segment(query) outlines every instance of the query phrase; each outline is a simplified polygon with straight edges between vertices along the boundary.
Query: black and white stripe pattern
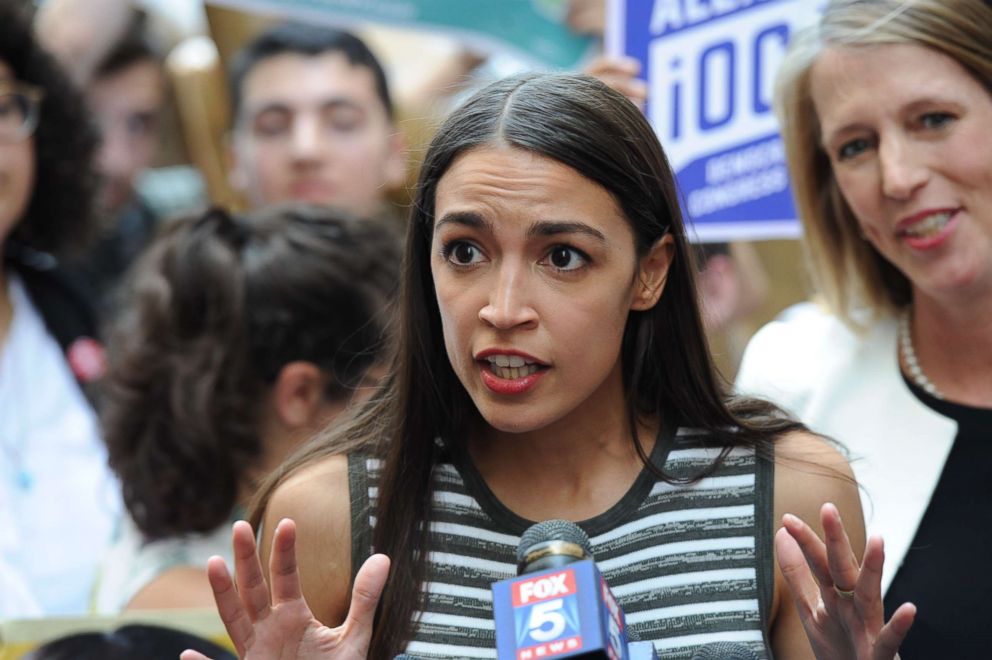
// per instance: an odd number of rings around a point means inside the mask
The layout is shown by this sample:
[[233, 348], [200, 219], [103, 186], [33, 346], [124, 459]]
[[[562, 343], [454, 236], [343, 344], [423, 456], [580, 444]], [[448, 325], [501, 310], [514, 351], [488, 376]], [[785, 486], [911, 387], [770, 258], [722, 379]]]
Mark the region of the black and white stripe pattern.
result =
[[[645, 470], [621, 501], [604, 514], [580, 524], [589, 534], [598, 566], [624, 609], [628, 623], [645, 640], [653, 640], [661, 658], [688, 659], [701, 644], [717, 641], [748, 643], [761, 658], [767, 658], [764, 632], [771, 593], [771, 466], [756, 459], [751, 450], [735, 449], [713, 475], [690, 485], [664, 483]], [[471, 465], [441, 464], [435, 470], [435, 502], [428, 601], [406, 653], [422, 658], [496, 658], [490, 584], [516, 574], [515, 551], [523, 530], [531, 524], [501, 507]], [[674, 447], [668, 455], [651, 456], [671, 474], [690, 477], [710, 465], [720, 450], [703, 447], [705, 436], [682, 430], [667, 446]], [[378, 462], [366, 461], [369, 500], [361, 503], [375, 505]]]

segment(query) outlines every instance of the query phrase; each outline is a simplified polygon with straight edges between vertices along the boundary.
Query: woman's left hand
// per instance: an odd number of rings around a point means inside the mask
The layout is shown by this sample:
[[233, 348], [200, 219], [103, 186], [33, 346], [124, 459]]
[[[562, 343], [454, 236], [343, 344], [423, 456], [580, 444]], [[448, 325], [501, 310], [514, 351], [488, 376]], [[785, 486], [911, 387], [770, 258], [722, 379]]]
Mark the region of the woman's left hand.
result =
[[834, 505], [827, 503], [821, 508], [820, 517], [826, 540], [822, 541], [812, 529], [797, 517], [787, 514], [783, 517], [783, 527], [776, 533], [775, 544], [779, 565], [791, 592], [806, 634], [817, 658], [821, 660], [848, 658], [855, 660], [892, 660], [897, 657], [898, 649], [912, 625], [916, 610], [914, 605], [906, 603], [899, 607], [888, 622], [884, 621], [881, 581], [884, 553], [882, 541], [878, 536], [867, 540], [863, 564], [859, 566], [837, 509]]

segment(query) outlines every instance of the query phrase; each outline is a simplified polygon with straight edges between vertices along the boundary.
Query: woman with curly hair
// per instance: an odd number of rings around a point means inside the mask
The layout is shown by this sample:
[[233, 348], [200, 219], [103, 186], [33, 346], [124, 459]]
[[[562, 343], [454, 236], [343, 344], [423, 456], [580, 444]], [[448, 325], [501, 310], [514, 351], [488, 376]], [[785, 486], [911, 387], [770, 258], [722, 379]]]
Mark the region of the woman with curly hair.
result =
[[106, 466], [106, 453], [99, 436], [96, 417], [83, 389], [102, 374], [102, 353], [95, 337], [95, 322], [81, 295], [60, 271], [59, 258], [80, 245], [93, 227], [90, 212], [94, 186], [90, 162], [96, 143], [81, 99], [58, 67], [34, 42], [28, 17], [19, 3], [0, 0], [0, 243], [4, 261], [0, 273], [0, 509], [0, 565], [6, 564], [21, 587], [23, 606], [4, 606], [6, 616], [35, 613], [66, 614], [84, 612], [96, 569], [120, 509], [116, 485]]
[[95, 608], [105, 614], [126, 609], [209, 606], [214, 602], [204, 569], [210, 554], [229, 554], [229, 522], [241, 516], [258, 480], [272, 470], [300, 442], [371, 391], [389, 301], [399, 276], [399, 237], [383, 225], [319, 206], [283, 205], [238, 216], [215, 210], [169, 223], [131, 271], [122, 314], [113, 329], [101, 408], [104, 434], [130, 517], [124, 520], [99, 581]]

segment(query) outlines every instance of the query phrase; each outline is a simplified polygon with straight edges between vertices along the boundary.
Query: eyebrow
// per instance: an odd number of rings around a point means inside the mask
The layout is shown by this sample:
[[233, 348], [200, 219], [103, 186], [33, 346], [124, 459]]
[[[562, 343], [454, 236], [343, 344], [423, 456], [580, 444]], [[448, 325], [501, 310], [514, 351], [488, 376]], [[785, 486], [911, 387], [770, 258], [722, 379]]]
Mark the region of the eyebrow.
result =
[[[597, 229], [581, 222], [563, 221], [540, 221], [533, 224], [528, 228], [527, 235], [546, 237], [564, 234], [581, 234], [591, 237], [604, 244], [608, 242], [604, 234]], [[435, 225], [435, 230], [446, 224], [456, 224], [480, 230], [490, 234], [494, 233], [494, 224], [475, 212], [454, 212], [443, 215]]]
[[582, 234], [595, 239], [602, 243], [607, 243], [607, 239], [603, 233], [597, 229], [581, 222], [561, 221], [544, 221], [533, 224], [528, 230], [528, 236], [552, 236], [562, 234]]
[[435, 231], [446, 224], [453, 224], [470, 227], [484, 231], [492, 235], [494, 229], [493, 224], [478, 214], [473, 212], [452, 212], [444, 215], [435, 223]]

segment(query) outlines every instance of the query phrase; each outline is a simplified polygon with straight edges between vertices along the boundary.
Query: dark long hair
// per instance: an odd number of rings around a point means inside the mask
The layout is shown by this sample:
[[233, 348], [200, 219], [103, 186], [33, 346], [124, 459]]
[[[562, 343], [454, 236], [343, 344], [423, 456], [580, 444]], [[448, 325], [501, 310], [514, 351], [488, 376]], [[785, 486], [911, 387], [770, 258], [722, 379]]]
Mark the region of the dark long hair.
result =
[[[710, 430], [728, 451], [735, 446], [751, 446], [768, 455], [775, 434], [802, 427], [780, 415], [772, 405], [757, 401], [728, 399], [706, 346], [696, 293], [692, 253], [687, 242], [672, 171], [654, 133], [642, 114], [620, 94], [587, 75], [527, 74], [497, 82], [478, 93], [444, 122], [431, 144], [422, 167], [409, 227], [392, 375], [383, 392], [353, 422], [287, 464], [260, 490], [253, 517], [256, 522], [273, 487], [288, 473], [318, 456], [361, 449], [384, 458], [372, 544], [393, 559], [368, 657], [394, 657], [412, 635], [412, 620], [425, 579], [433, 485], [431, 474], [440, 453], [435, 438], [443, 438], [449, 446], [464, 446], [470, 425], [479, 415], [448, 361], [430, 267], [436, 188], [456, 156], [481, 145], [502, 144], [529, 151], [564, 163], [613, 194], [634, 232], [638, 254], [643, 255], [667, 233], [674, 237], [675, 255], [661, 300], [653, 309], [630, 313], [622, 344], [623, 381], [631, 420], [644, 417]], [[645, 464], [647, 459], [635, 432], [634, 442]]]
[[346, 400], [380, 356], [389, 305], [397, 282], [400, 247], [392, 231], [376, 223], [315, 206], [289, 205], [262, 210], [241, 218], [216, 210], [170, 223], [133, 269], [123, 315], [114, 329], [101, 418], [112, 466], [121, 479], [125, 504], [138, 527], [150, 538], [213, 530], [229, 518], [239, 490], [262, 453], [259, 431], [259, 400], [287, 362], [311, 361], [329, 375], [328, 400]]
[[36, 162], [35, 183], [28, 207], [9, 237], [22, 245], [59, 255], [78, 250], [91, 238], [97, 224], [92, 207], [97, 183], [92, 163], [97, 147], [98, 139], [81, 94], [50, 55], [46, 53], [34, 37], [26, 4], [10, 0], [0, 0], [0, 59], [8, 65], [17, 80], [40, 87], [44, 94], [40, 107], [38, 124], [33, 137]]

